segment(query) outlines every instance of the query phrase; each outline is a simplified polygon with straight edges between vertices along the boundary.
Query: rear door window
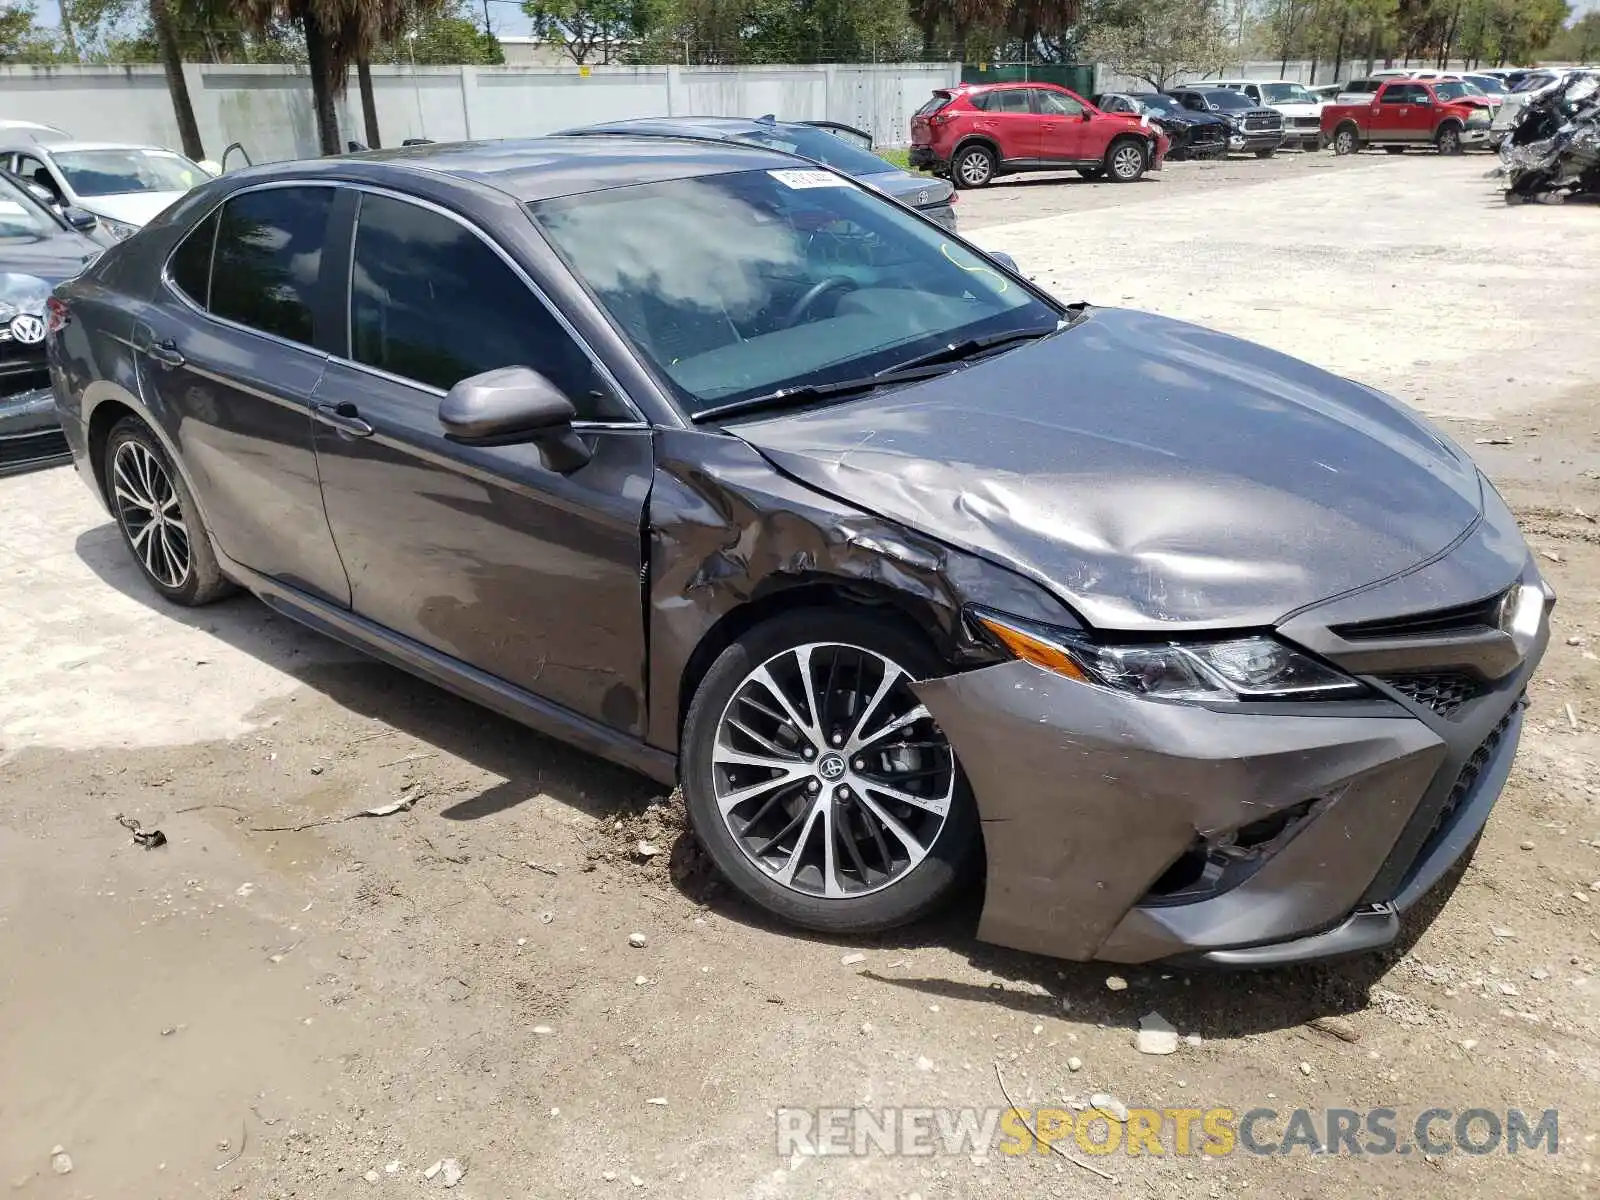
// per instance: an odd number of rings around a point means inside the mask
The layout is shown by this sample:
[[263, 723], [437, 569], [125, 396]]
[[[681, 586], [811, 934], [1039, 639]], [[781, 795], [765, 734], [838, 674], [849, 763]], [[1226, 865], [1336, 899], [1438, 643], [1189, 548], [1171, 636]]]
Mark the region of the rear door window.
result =
[[306, 345], [314, 344], [314, 307], [329, 219], [335, 195], [333, 187], [296, 187], [267, 188], [236, 196], [224, 205], [217, 234], [211, 278], [209, 310], [215, 315], [281, 338]]
[[214, 211], [188, 234], [173, 253], [168, 265], [168, 278], [170, 283], [195, 305], [203, 309], [209, 307], [214, 244], [220, 220], [220, 209]]

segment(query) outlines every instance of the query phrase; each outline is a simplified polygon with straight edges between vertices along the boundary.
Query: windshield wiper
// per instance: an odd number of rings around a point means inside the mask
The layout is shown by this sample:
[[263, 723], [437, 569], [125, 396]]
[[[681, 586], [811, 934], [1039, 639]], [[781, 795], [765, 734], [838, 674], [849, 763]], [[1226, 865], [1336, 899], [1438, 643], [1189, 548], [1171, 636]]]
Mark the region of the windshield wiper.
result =
[[948, 373], [951, 367], [942, 362], [919, 363], [906, 369], [893, 368], [880, 374], [784, 389], [715, 406], [692, 414], [691, 418], [696, 424], [732, 415], [797, 406], [824, 399], [838, 398], [855, 393], [863, 393], [885, 386], [928, 379]]
[[1072, 321], [1061, 321], [1049, 326], [1012, 330], [957, 342], [895, 365], [888, 370], [894, 372], [930, 365], [964, 360], [982, 352], [1017, 342], [1041, 339], [1069, 327]]

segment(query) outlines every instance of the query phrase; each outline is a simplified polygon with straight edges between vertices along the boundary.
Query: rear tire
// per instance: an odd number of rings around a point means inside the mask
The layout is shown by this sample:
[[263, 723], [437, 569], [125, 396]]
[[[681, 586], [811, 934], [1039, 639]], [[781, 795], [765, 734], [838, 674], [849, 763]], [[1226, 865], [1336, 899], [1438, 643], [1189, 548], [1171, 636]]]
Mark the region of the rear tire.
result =
[[951, 162], [951, 178], [958, 189], [978, 188], [986, 186], [995, 178], [999, 162], [993, 151], [982, 145], [971, 145], [960, 150]]
[[158, 439], [141, 419], [127, 415], [112, 428], [107, 440], [103, 467], [108, 502], [125, 542], [146, 580], [166, 599], [185, 608], [205, 605], [229, 593], [234, 587], [223, 575], [198, 508], [183, 479]]
[[[974, 802], [946, 739], [910, 690], [909, 681], [943, 675], [948, 668], [920, 636], [896, 621], [860, 610], [833, 608], [787, 612], [750, 630], [719, 655], [698, 687], [685, 721], [679, 770], [692, 827], [722, 874], [753, 904], [792, 923], [815, 930], [858, 933], [890, 928], [923, 916], [949, 898], [981, 858], [981, 835]], [[900, 794], [914, 793], [927, 807], [894, 801], [876, 788], [898, 779]], [[905, 675], [872, 704], [891, 668]]]
[[1144, 146], [1136, 138], [1122, 137], [1112, 142], [1106, 153], [1103, 170], [1106, 178], [1115, 183], [1130, 183], [1138, 181], [1144, 174], [1148, 165], [1148, 157]]

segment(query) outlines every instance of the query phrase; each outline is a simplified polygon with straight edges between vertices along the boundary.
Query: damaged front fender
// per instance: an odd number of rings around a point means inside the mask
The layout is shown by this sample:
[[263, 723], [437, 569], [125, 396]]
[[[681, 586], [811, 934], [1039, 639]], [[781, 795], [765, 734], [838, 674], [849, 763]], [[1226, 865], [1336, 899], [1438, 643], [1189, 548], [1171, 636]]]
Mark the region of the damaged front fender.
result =
[[1038, 585], [1012, 572], [863, 511], [783, 475], [745, 442], [725, 434], [694, 430], [659, 430], [649, 513], [647, 624], [650, 634], [650, 743], [676, 753], [681, 725], [696, 677], [749, 608], [800, 588], [832, 588], [865, 602], [892, 604], [922, 629], [948, 663], [959, 669], [997, 660], [996, 650], [975, 638], [961, 617], [965, 604], [980, 604], [1056, 626], [1076, 626], [1073, 615]]

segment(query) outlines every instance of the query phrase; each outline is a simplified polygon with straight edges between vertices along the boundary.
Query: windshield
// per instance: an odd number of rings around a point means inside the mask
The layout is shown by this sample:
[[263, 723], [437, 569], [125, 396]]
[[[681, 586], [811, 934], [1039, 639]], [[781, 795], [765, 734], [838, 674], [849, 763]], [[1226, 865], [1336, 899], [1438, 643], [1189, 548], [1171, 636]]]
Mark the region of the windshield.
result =
[[1153, 94], [1140, 94], [1127, 97], [1138, 111], [1147, 115], [1180, 114], [1186, 111], [1180, 102], [1169, 96]]
[[62, 232], [61, 227], [25, 189], [9, 179], [0, 179], [0, 238], [26, 237], [31, 238], [48, 237]]
[[742, 131], [733, 136], [739, 141], [758, 144], [817, 161], [848, 174], [859, 176], [882, 173], [894, 169], [886, 160], [835, 135], [813, 127], [790, 125], [775, 125], [766, 129]]
[[210, 178], [199, 166], [186, 158], [170, 151], [134, 148], [68, 151], [54, 154], [54, 161], [73, 192], [82, 197], [98, 197], [129, 193], [186, 191]]
[[1484, 94], [1470, 83], [1455, 81], [1435, 83], [1434, 88], [1436, 96], [1441, 100], [1454, 100], [1469, 96], [1478, 96]]
[[1502, 81], [1492, 76], [1484, 76], [1475, 75], [1467, 77], [1470, 82], [1485, 94], [1504, 94], [1506, 89]]
[[1555, 82], [1555, 76], [1546, 74], [1536, 74], [1526, 76], [1513, 87], [1512, 91], [1522, 93], [1538, 90]]
[[535, 202], [528, 208], [570, 267], [676, 395], [689, 414], [782, 389], [819, 385], [881, 372], [954, 343], [1018, 330], [1053, 328], [1062, 316], [987, 259], [897, 206], [832, 174], [803, 168], [730, 173], [625, 187]]
[[1229, 111], [1242, 111], [1256, 107], [1253, 101], [1241, 93], [1232, 91], [1219, 90], [1200, 94], [1211, 108]]
[[1261, 86], [1263, 102], [1267, 104], [1299, 103], [1314, 104], [1318, 99], [1303, 85], [1296, 83], [1269, 83]]

